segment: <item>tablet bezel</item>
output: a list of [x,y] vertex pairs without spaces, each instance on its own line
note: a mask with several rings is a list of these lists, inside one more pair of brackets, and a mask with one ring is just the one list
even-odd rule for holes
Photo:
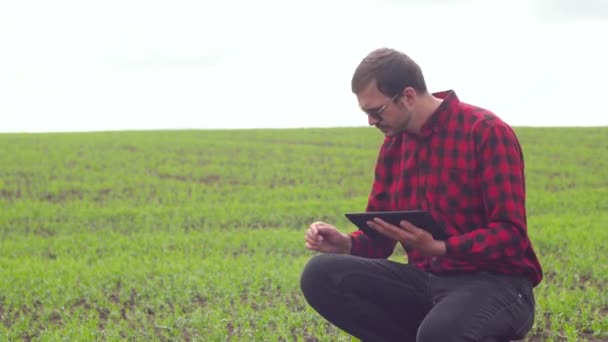
[[377,217],[400,228],[400,221],[405,220],[417,227],[425,230],[432,234],[435,240],[447,240],[447,235],[444,229],[433,217],[428,211],[422,210],[408,210],[406,211],[394,211],[372,212],[360,212],[346,213],[345,215],[348,220],[371,237],[381,236],[381,234],[368,226],[365,222],[373,220],[373,218]]

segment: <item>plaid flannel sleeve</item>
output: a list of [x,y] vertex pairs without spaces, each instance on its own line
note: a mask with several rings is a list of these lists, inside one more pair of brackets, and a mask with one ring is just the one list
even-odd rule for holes
[[[353,255],[363,256],[373,258],[388,258],[393,252],[397,242],[388,238],[380,237],[370,237],[360,230],[356,230],[350,234],[352,244],[351,253]],[[383,160],[385,156],[385,150],[383,145],[380,151],[378,159],[375,168],[373,185],[369,196],[366,211],[386,211],[389,207],[390,196],[388,192],[385,175],[388,171]]]
[[505,257],[514,257],[522,255],[527,247],[527,239],[523,238],[527,235],[525,204],[525,185],[523,165],[523,153],[513,130],[505,125],[491,125],[484,127],[479,136],[479,147],[477,151],[480,163],[483,200],[488,216],[488,226],[479,228],[465,234],[451,237],[446,241],[447,256],[460,257],[470,259],[497,259]]

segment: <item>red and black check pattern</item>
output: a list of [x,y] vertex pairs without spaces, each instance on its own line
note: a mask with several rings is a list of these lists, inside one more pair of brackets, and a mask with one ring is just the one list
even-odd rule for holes
[[[386,138],[380,149],[375,171],[375,176],[366,211],[378,211],[424,209],[430,211],[437,221],[442,222],[449,237],[446,241],[447,253],[444,257],[429,258],[421,256],[416,250],[405,249],[410,263],[420,268],[437,274],[468,271],[486,271],[507,274],[524,274],[535,286],[542,280],[542,270],[527,233],[527,222],[525,204],[525,186],[523,153],[514,131],[491,111],[460,102],[454,90],[433,94],[445,100],[423,127],[421,136],[415,137],[406,133]],[[351,233],[353,243],[351,254],[377,258],[388,258],[392,253],[397,242],[382,238],[372,239],[359,230]]]

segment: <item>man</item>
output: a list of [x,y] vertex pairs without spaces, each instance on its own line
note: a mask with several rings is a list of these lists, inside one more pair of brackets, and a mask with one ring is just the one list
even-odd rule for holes
[[[331,323],[363,341],[499,341],[523,338],[532,328],[535,315],[535,300],[532,289],[542,280],[542,270],[527,233],[523,153],[512,128],[490,111],[460,101],[454,91],[429,93],[420,67],[404,53],[389,48],[382,48],[371,52],[358,66],[352,78],[352,89],[363,111],[367,112],[369,123],[386,134],[376,164],[374,179],[366,211],[380,211],[421,209],[429,211],[443,226],[448,236],[444,241],[435,240],[430,233],[405,221],[397,227],[377,219],[367,224],[382,234],[380,238],[369,237],[361,229],[346,235],[328,223],[314,222],[305,234],[306,248],[323,253],[312,258],[306,266],[301,277],[301,288],[308,304]],[[407,253],[408,264],[388,260],[398,241]]]

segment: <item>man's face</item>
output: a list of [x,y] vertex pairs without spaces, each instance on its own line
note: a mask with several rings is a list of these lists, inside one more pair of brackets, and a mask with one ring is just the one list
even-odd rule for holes
[[391,98],[383,94],[378,90],[375,82],[373,82],[357,95],[360,108],[368,115],[368,122],[370,126],[376,126],[381,132],[387,136],[395,135],[406,129],[411,120],[412,114],[411,109],[407,109],[407,102],[409,95],[407,92],[397,94]]

